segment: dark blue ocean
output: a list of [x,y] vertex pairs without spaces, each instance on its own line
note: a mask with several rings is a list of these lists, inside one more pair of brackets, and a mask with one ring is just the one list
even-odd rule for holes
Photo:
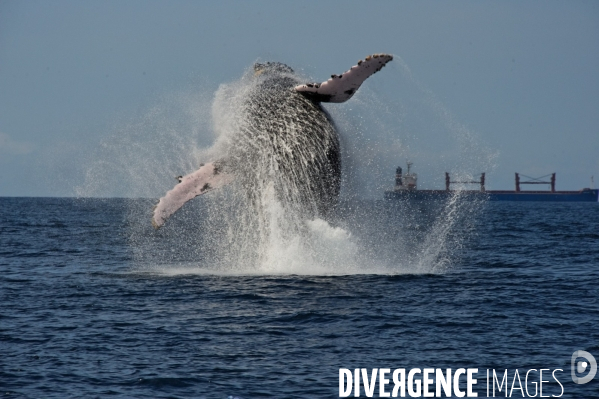
[[[0,396],[14,398],[247,398],[339,398],[339,368],[376,368],[478,368],[476,392],[486,398],[486,369],[507,370],[510,389],[516,368],[524,384],[524,374],[531,369],[554,369],[566,398],[599,397],[599,376],[586,385],[573,384],[570,373],[572,352],[584,349],[599,359],[599,203],[487,203],[470,212],[468,204],[460,208],[461,215],[448,230],[435,217],[440,210],[425,204],[403,205],[382,201],[347,203],[338,210],[339,225],[350,232],[367,258],[383,258],[381,268],[364,260],[363,273],[334,273],[270,273],[240,269],[210,269],[209,237],[219,231],[199,231],[185,220],[193,209],[171,220],[166,228],[155,233],[150,224],[151,200],[36,198],[0,198]],[[417,268],[409,248],[429,239],[439,267]],[[561,386],[547,373],[544,377],[543,396],[560,395]],[[517,387],[511,397],[523,397]]]

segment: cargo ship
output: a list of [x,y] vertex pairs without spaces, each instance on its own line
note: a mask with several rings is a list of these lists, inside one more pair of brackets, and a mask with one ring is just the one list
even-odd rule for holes
[[[457,191],[451,189],[451,184],[475,184],[479,186],[479,190],[459,190],[461,195],[467,199],[480,199],[492,201],[531,201],[554,202],[599,202],[599,190],[592,188],[584,188],[578,191],[555,191],[556,173],[538,178],[532,178],[515,172],[515,190],[485,190],[485,173],[481,174],[480,180],[468,181],[451,181],[449,173],[445,172],[445,190],[417,190],[417,174],[410,171],[413,163],[407,162],[407,173],[404,174],[401,167],[396,168],[395,188],[384,193],[385,199],[406,199],[421,200],[442,198],[448,198]],[[521,190],[521,185],[539,185],[550,185],[549,191],[535,191]],[[550,176],[549,181],[541,180]],[[522,180],[521,175],[529,180]]]

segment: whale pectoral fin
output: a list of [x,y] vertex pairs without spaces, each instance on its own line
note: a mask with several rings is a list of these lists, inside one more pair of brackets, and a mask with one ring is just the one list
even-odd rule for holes
[[330,79],[322,83],[310,83],[296,86],[295,90],[309,97],[315,101],[339,103],[344,102],[351,98],[364,81],[370,76],[377,72],[393,59],[393,55],[383,54],[375,54],[359,61],[360,62],[341,75],[332,75]]
[[222,163],[216,162],[212,162],[202,166],[196,171],[192,173],[178,178],[179,182],[173,189],[167,192],[165,196],[160,199],[153,211],[152,225],[157,229],[164,225],[167,219],[178,210],[187,202],[195,197],[221,187],[233,181],[233,175],[227,173],[222,170]]

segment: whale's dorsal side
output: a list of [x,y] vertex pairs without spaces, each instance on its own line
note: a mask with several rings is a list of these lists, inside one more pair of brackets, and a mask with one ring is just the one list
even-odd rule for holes
[[233,181],[233,176],[227,173],[222,170],[222,163],[218,162],[212,162],[201,166],[197,171],[184,176],[176,177],[179,182],[172,190],[167,192],[165,196],[160,199],[153,212],[152,225],[157,229],[164,225],[167,219],[178,210],[187,202],[195,197],[221,187]]
[[295,90],[318,102],[327,102],[340,103],[349,100],[365,80],[373,74],[377,72],[393,59],[393,56],[388,54],[375,54],[365,58],[365,60],[360,60],[357,64],[341,75],[332,75],[330,79],[322,83],[310,83],[296,86]]

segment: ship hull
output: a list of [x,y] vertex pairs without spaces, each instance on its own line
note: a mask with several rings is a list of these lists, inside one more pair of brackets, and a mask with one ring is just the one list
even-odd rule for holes
[[[559,191],[555,192],[539,191],[488,191],[484,192],[469,190],[464,190],[459,194],[466,199],[482,199],[492,201],[526,201],[555,202],[598,202],[599,193],[599,189],[584,189],[579,191]],[[436,190],[417,190],[413,191],[405,190],[399,191],[385,191],[385,199],[402,199],[417,200],[440,199],[450,198],[456,191]]]

